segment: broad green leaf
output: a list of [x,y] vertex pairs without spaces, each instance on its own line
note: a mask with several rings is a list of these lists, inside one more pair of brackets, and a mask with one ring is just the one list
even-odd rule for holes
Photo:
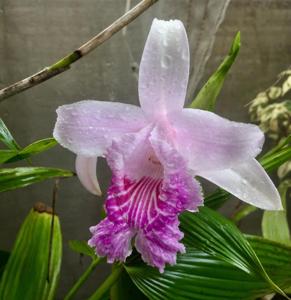
[[[272,293],[272,288],[262,277],[257,274],[249,274],[229,263],[215,256],[189,246],[188,245],[186,254],[178,255],[177,264],[173,266],[168,266],[162,275],[155,269],[146,265],[142,262],[138,261],[125,266],[131,278],[140,290],[151,299],[158,300],[253,300],[259,297]],[[268,273],[271,274],[278,284],[284,288],[291,284],[291,249],[278,244],[255,237],[248,237],[248,241],[257,253]]]
[[21,150],[0,150],[0,163],[9,163],[29,158],[31,156],[45,151],[53,147],[57,144],[56,140],[53,138],[47,138],[35,142],[29,145],[23,149]]
[[27,186],[32,184],[38,182],[51,178],[58,177],[70,177],[74,175],[74,173],[70,171],[61,169],[48,168],[42,167],[20,167],[18,168],[10,168],[0,169],[0,192],[11,190]]
[[200,109],[213,111],[215,107],[216,99],[221,90],[226,76],[228,72],[235,60],[240,48],[240,32],[238,32],[234,39],[228,55],[225,58],[213,75],[209,79],[199,92],[193,102],[191,103],[190,108]]
[[47,211],[44,205],[38,205],[35,210],[31,210],[21,227],[16,239],[14,246],[3,274],[0,284],[0,299],[19,300],[19,299],[40,300],[50,300],[54,298],[55,291],[57,286],[60,273],[62,252],[62,242],[60,225],[58,217],[54,215],[53,231],[51,236],[51,228],[53,215]]
[[289,287],[291,287],[291,254],[291,247],[286,245],[269,240],[262,237],[257,236],[245,235],[251,245],[262,263],[267,271],[275,282],[285,290],[288,290]]
[[9,256],[9,252],[0,250],[0,280],[2,275],[2,274],[4,270],[4,268],[8,260]]
[[195,245],[195,247],[230,263],[248,273],[254,273],[261,272],[261,267],[253,250],[242,234],[232,222],[224,217],[220,214],[206,207],[200,208],[198,213],[185,213],[180,216],[181,224],[181,229],[185,235],[184,241],[186,245]]
[[246,239],[234,224],[229,220],[218,213],[206,207],[199,208],[199,213],[185,213],[180,216],[181,224],[181,228],[185,235],[184,242],[187,245],[194,246],[198,249],[210,254],[213,256],[225,261],[249,274],[256,274],[260,276],[273,287],[273,289],[281,294],[284,294],[282,290],[272,281],[266,272],[256,254]]
[[286,195],[289,188],[291,188],[291,180],[287,180],[282,182],[278,188],[281,198],[283,206],[285,210],[279,211],[265,211],[263,215],[262,224],[262,232],[264,237],[268,239],[283,243],[291,246],[290,234],[289,227],[287,219],[286,210]]
[[19,146],[6,126],[2,119],[0,117],[0,141],[2,141],[9,149],[14,150],[19,150],[20,148]]
[[96,259],[97,258],[97,254],[96,256],[95,252],[92,247],[89,246],[87,241],[71,240],[70,242],[69,240],[69,245],[72,250],[83,255],[85,255],[91,257],[92,259]]

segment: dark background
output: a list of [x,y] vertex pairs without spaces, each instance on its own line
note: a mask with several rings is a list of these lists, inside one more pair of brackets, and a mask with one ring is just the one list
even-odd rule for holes
[[[189,36],[191,53],[191,73],[188,97],[190,100],[195,93],[195,87],[200,87],[216,68],[228,51],[236,31],[241,30],[242,46],[239,56],[226,81],[218,102],[217,113],[236,121],[248,121],[246,104],[260,91],[266,88],[274,82],[277,74],[289,66],[291,59],[291,0],[165,0],[161,0],[130,25],[88,56],[73,65],[72,69],[32,89],[6,100],[0,104],[0,114],[20,144],[24,146],[38,139],[51,136],[56,117],[55,110],[59,105],[85,99],[107,100],[138,104],[137,89],[137,70],[146,37],[153,18],[170,19],[180,19],[184,22]],[[127,6],[135,4],[139,1],[114,0],[0,0],[0,83],[1,87],[27,76],[52,63],[79,46],[123,14]],[[80,261],[79,256],[68,248],[68,239],[89,239],[88,227],[97,223],[100,218],[100,211],[103,200],[90,195],[82,188],[77,179],[62,180],[56,208],[62,224],[64,243],[64,253],[59,298],[61,300],[65,293],[86,267],[87,260]],[[51,204],[53,181],[48,181],[22,189],[0,194],[0,248],[6,250],[11,249],[17,231],[24,218],[35,202],[42,201]],[[75,155],[58,146],[51,150],[34,158],[34,164],[38,165],[73,169]],[[108,267],[100,267],[77,296],[79,300],[91,294],[108,272]],[[240,225],[245,232],[260,233],[260,212],[256,212]],[[111,174],[102,160],[98,173],[103,191],[107,188]],[[229,214],[237,204],[237,200],[227,203],[224,211]]]

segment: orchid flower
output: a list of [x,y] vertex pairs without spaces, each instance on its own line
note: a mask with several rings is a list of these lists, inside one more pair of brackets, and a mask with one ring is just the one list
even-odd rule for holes
[[165,21],[154,19],[146,43],[140,64],[139,79],[139,99],[141,107],[122,103],[87,100],[59,107],[57,111],[58,117],[54,131],[54,136],[61,145],[77,154],[76,168],[79,179],[86,188],[95,195],[101,194],[96,175],[97,157],[105,157],[113,173],[105,205],[107,217],[97,225],[90,228],[93,237],[88,241],[99,256],[107,256],[108,262],[123,261],[131,254],[133,243],[145,262],[163,272],[165,264],[175,264],[177,253],[185,253],[185,248],[181,241],[183,234],[179,229],[178,215],[186,210],[196,212],[203,203],[203,197],[200,185],[194,176],[202,176],[246,202],[263,209],[277,210],[282,208],[279,195],[271,180],[255,158],[261,151],[265,136],[257,126],[229,121],[211,112],[195,109],[183,108],[189,74],[189,48],[185,28],[179,20]]

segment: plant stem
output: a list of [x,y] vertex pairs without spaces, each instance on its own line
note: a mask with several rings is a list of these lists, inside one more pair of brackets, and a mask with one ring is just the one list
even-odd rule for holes
[[236,223],[237,223],[247,216],[253,212],[257,210],[257,207],[248,204],[242,207],[234,213],[232,217],[231,218],[235,224]]
[[142,0],[142,1],[118,19],[116,20],[109,26],[77,49],[52,65],[43,69],[37,73],[32,75],[13,84],[7,87],[0,90],[0,102],[3,100],[21,92],[39,84],[69,69],[71,64],[83,57],[112,37],[116,33],[134,20],[145,11],[152,5],[159,0]]
[[123,270],[122,266],[118,266],[120,267],[115,268],[112,272],[102,284],[88,300],[100,300],[111,287],[116,282]]
[[50,278],[51,260],[53,243],[54,236],[53,235],[54,231],[55,215],[55,209],[57,197],[57,195],[59,188],[59,184],[60,180],[58,177],[55,181],[53,189],[52,204],[52,217],[50,231],[49,246],[48,265],[47,281],[50,282]]
[[64,299],[64,300],[68,300],[72,299],[80,288],[88,278],[95,269],[98,264],[101,260],[101,258],[97,257],[99,258],[94,259],[86,270],[74,285],[67,294]]

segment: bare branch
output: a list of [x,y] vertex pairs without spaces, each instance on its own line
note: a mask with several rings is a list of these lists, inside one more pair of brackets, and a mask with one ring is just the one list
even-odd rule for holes
[[71,64],[83,57],[112,37],[116,33],[134,20],[145,11],[152,5],[159,0],[142,0],[141,2],[115,21],[108,27],[77,49],[52,65],[43,69],[37,73],[32,75],[9,86],[0,90],[0,102],[14,95],[26,90],[43,82],[69,69]]

